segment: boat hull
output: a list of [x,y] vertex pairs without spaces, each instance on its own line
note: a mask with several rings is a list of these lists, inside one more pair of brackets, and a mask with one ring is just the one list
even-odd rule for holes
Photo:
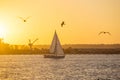
[[65,55],[60,55],[58,56],[50,54],[46,54],[45,56],[44,54],[44,58],[65,58]]

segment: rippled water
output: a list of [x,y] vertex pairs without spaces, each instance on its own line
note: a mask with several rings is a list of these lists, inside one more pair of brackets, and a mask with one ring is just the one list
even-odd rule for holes
[[68,55],[63,59],[53,59],[43,58],[43,56],[41,55],[1,55],[0,58],[0,80],[120,80],[120,55]]

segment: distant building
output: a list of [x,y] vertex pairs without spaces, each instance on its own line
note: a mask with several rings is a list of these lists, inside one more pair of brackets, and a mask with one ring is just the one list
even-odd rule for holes
[[2,38],[0,38],[0,52],[6,52],[10,50],[9,44],[5,43],[4,42]]

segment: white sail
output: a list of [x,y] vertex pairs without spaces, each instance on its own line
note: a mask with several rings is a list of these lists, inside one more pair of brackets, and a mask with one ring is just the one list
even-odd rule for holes
[[56,56],[60,56],[59,55],[61,56],[64,55],[63,49],[62,48],[58,37],[56,31],[55,31],[54,35],[50,49],[50,53],[52,53],[56,55]]

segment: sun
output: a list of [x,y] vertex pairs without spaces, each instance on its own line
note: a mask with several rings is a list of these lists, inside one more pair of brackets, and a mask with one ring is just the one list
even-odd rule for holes
[[7,30],[4,25],[0,24],[0,38],[4,38],[6,36]]

